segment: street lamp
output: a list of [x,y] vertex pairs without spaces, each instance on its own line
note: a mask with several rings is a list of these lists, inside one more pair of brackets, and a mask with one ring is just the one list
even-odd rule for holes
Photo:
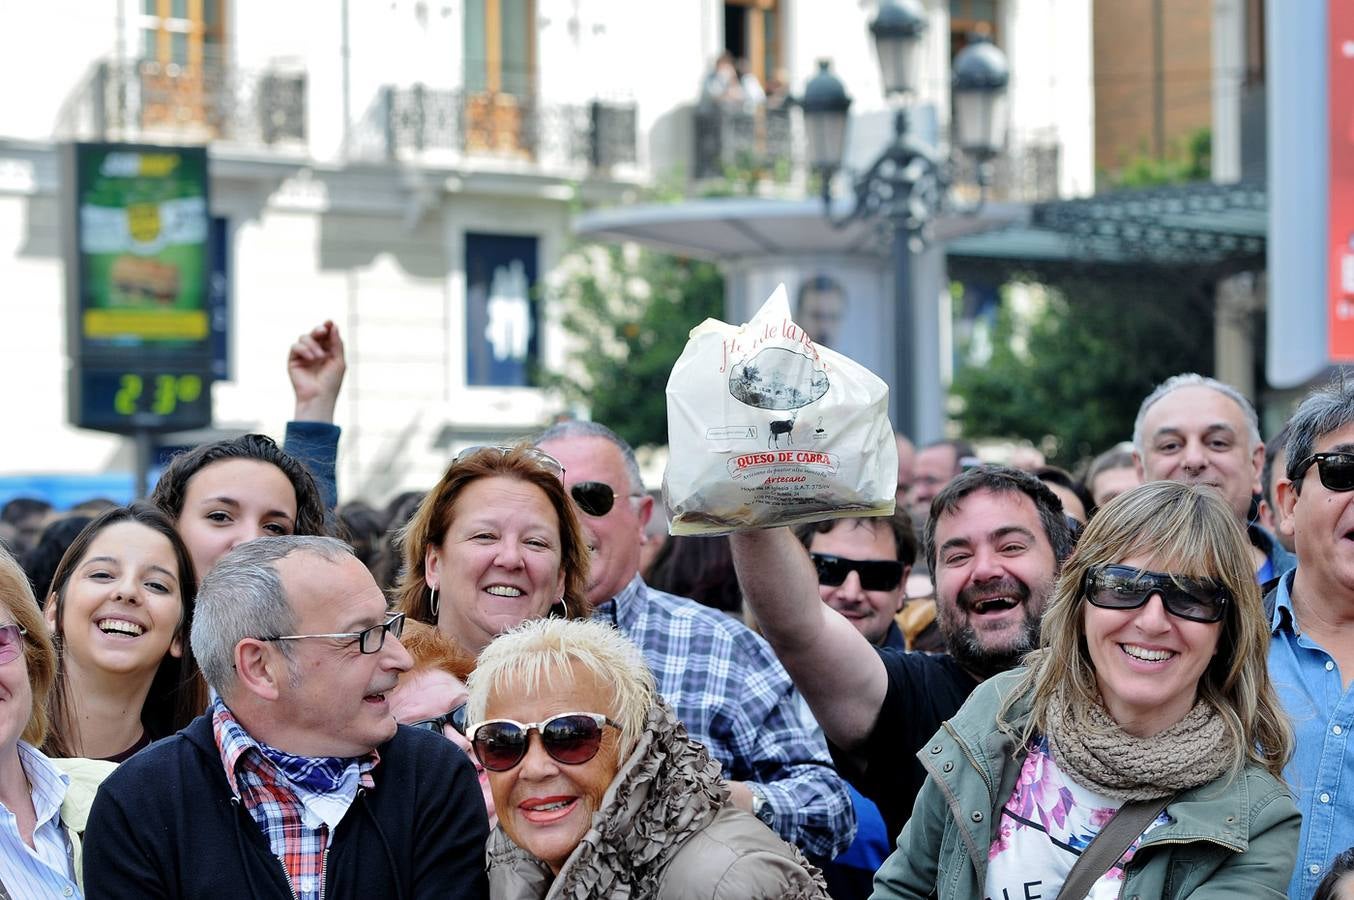
[[844,217],[834,217],[831,208],[831,180],[843,166],[847,117],[851,100],[826,59],[819,62],[819,72],[808,82],[802,101],[811,163],[820,179],[825,217],[837,229],[857,220],[876,219],[887,223],[892,232],[895,273],[895,392],[896,427],[916,439],[913,356],[909,351],[916,335],[916,318],[911,288],[913,256],[925,240],[927,227],[943,210],[975,215],[985,201],[993,157],[1003,148],[1006,134],[1006,91],[1010,73],[1004,53],[984,37],[977,36],[955,57],[952,68],[953,118],[951,146],[977,163],[976,180],[980,192],[976,204],[961,206],[948,196],[954,181],[952,161],[909,131],[909,103],[917,91],[921,62],[921,40],[928,22],[920,0],[881,0],[878,14],[870,24],[886,96],[896,99],[893,137],[866,170],[852,178],[853,207]]

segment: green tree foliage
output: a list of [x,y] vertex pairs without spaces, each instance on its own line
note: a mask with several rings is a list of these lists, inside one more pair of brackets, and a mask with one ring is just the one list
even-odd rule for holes
[[1067,467],[1130,437],[1138,405],[1157,383],[1174,374],[1190,371],[1211,372],[1213,317],[1206,293],[1173,281],[1113,280],[1082,277],[1064,281],[1049,293],[1048,302],[1027,322],[1018,321],[1007,302],[1002,305],[991,334],[992,355],[985,363],[968,365],[957,372],[951,391],[963,407],[957,417],[966,438],[1025,438],[1051,452],[1050,461]]
[[1113,189],[1128,188],[1142,188],[1208,180],[1211,176],[1211,129],[1203,128],[1191,134],[1182,147],[1177,144],[1173,151],[1164,158],[1157,158],[1144,151],[1132,158],[1119,170],[1108,177],[1109,186]]
[[574,402],[590,406],[592,419],[610,427],[633,446],[666,444],[667,436],[665,387],[672,367],[683,350],[690,329],[707,318],[724,316],[724,277],[713,264],[634,248],[589,245],[576,249],[560,267],[564,275],[555,293],[563,308],[563,326],[576,343],[565,373],[545,376],[543,380]]

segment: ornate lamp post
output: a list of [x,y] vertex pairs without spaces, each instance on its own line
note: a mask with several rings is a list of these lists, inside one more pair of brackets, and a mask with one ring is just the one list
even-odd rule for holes
[[1010,73],[1004,53],[984,37],[977,37],[955,57],[952,67],[953,118],[950,145],[977,162],[978,203],[962,208],[948,193],[954,181],[952,162],[909,131],[909,110],[919,82],[922,38],[927,26],[926,11],[919,0],[883,0],[871,27],[886,96],[895,101],[894,137],[864,172],[852,177],[853,208],[842,218],[831,213],[831,186],[834,175],[842,168],[848,112],[852,101],[826,59],[819,62],[819,72],[808,82],[801,102],[805,115],[810,161],[821,180],[825,215],[836,228],[861,219],[883,221],[891,228],[895,269],[895,427],[917,438],[912,345],[915,332],[916,311],[911,284],[914,256],[924,244],[929,224],[944,211],[975,214],[984,202],[993,158],[1004,146],[1006,127],[1006,89]]

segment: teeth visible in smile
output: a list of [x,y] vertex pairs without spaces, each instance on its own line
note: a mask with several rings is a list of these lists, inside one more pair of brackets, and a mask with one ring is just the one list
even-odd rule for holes
[[1133,645],[1123,644],[1121,646],[1125,653],[1137,659],[1145,661],[1163,661],[1168,659],[1175,655],[1172,651],[1164,650],[1151,650]]
[[572,801],[564,800],[533,806],[530,808],[534,811],[551,811],[564,808],[569,805]]
[[486,588],[486,592],[496,596],[509,597],[517,597],[523,595],[522,591],[514,587],[499,585],[496,585]]
[[977,601],[974,605],[974,610],[980,613],[995,611],[1002,611],[1013,608],[1018,604],[1014,597],[995,597]]
[[124,634],[135,637],[143,634],[145,630],[143,627],[135,623],[123,620],[113,619],[107,619],[99,622],[97,627],[105,633],[113,633]]

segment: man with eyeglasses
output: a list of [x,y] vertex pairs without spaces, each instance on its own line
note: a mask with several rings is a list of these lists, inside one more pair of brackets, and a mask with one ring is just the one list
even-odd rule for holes
[[1233,386],[1192,372],[1169,377],[1142,401],[1135,421],[1133,439],[1135,460],[1142,481],[1172,480],[1188,484],[1206,484],[1220,492],[1249,537],[1258,583],[1263,585],[1291,570],[1297,561],[1270,532],[1251,519],[1252,499],[1260,490],[1265,448],[1260,435],[1258,417],[1250,401]]
[[653,514],[653,499],[645,493],[632,448],[609,429],[591,422],[564,422],[537,437],[535,445],[564,464],[566,485],[578,509],[591,552],[588,594],[598,616],[607,619],[642,649],[660,691],[694,739],[704,744],[723,767],[735,804],[754,814],[784,838],[818,859],[831,859],[852,842],[856,822],[846,787],[834,768],[824,740],[800,718],[794,686],[766,643],[738,620],[696,602],[649,588],[638,571],[645,526]]
[[1295,752],[1284,772],[1296,795],[1302,820],[1297,862],[1288,893],[1294,899],[1311,897],[1334,856],[1354,845],[1354,689],[1354,492],[1354,384],[1342,381],[1308,395],[1290,420],[1286,452],[1286,470],[1276,482],[1276,497],[1283,514],[1278,527],[1294,537],[1298,563],[1265,598],[1270,630],[1269,674],[1294,728]]
[[1017,665],[1025,653],[1037,646],[1040,620],[1063,560],[1072,552],[1072,536],[1059,499],[1032,474],[1004,467],[978,466],[956,476],[934,499],[923,542],[936,595],[938,625],[948,653],[941,655],[874,647],[848,620],[822,602],[818,594],[819,570],[789,528],[763,529],[729,536],[743,597],[824,730],[840,769],[860,792],[878,805],[891,838],[897,838],[927,775],[915,755],[983,679]]
[[83,858],[89,898],[352,898],[447,895],[487,898],[483,856],[489,826],[468,757],[437,734],[397,726],[387,697],[412,661],[399,641],[404,616],[389,614],[385,597],[349,547],[331,538],[290,536],[255,540],[233,549],[205,578],[196,599],[191,647],[215,696],[206,714],[123,764],[101,787],[89,817]]

